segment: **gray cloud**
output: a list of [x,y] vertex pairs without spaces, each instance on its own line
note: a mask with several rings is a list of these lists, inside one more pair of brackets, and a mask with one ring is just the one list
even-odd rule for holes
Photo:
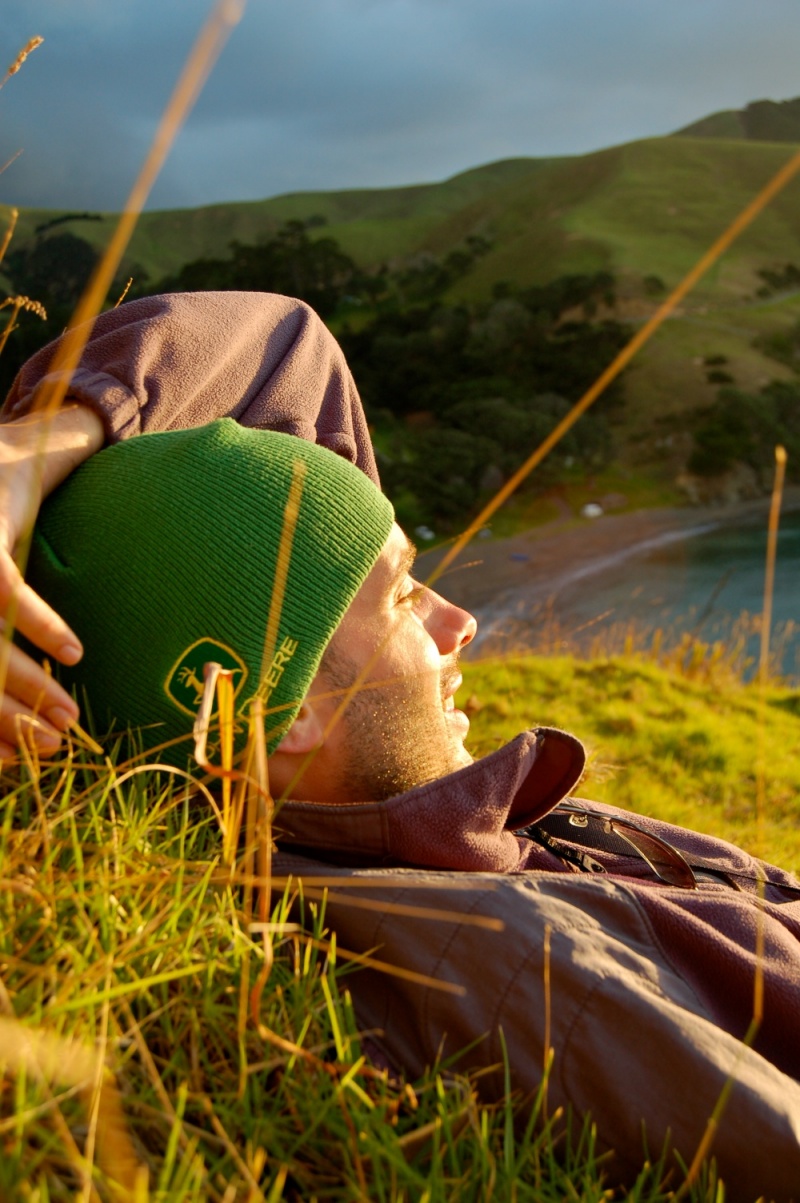
[[[483,162],[508,156],[567,154],[670,131],[709,112],[766,96],[780,98],[799,94],[800,34],[795,0],[676,0],[669,5],[616,0],[295,0],[291,5],[251,0],[153,193],[152,206],[168,206],[260,197],[288,190],[388,185],[438,179]],[[19,204],[114,209],[123,202],[198,24],[197,0],[5,0],[0,61],[11,58],[32,33],[42,33],[47,41],[0,94],[0,162],[22,144],[26,152],[0,180],[0,198]]]

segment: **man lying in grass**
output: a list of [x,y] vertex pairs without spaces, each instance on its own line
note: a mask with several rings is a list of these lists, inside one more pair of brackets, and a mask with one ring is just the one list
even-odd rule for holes
[[[89,459],[43,506],[33,538],[31,587],[18,594],[18,626],[33,644],[66,664],[62,680],[85,696],[96,727],[135,727],[148,757],[184,768],[191,764],[192,726],[203,695],[203,666],[213,660],[232,670],[241,740],[254,697],[265,704],[271,790],[277,800],[275,873],[324,877],[338,886],[326,912],[341,945],[401,967],[405,978],[362,969],[350,981],[359,1022],[390,1067],[414,1077],[441,1054],[480,1072],[479,1089],[490,1100],[511,1087],[528,1096],[539,1088],[548,1047],[553,1049],[548,1102],[591,1112],[620,1179],[634,1175],[644,1159],[643,1126],[652,1153],[669,1137],[678,1156],[691,1161],[729,1076],[735,1083],[712,1145],[730,1199],[800,1198],[800,886],[792,877],[719,840],[567,795],[582,775],[583,753],[576,739],[552,728],[535,728],[476,763],[463,748],[469,722],[452,704],[459,681],[456,655],[476,630],[473,618],[413,581],[410,548],[376,485],[356,395],[328,340],[300,303],[249,294],[202,294],[135,301],[100,318],[48,444],[44,491],[81,458]],[[10,750],[20,728],[47,750],[76,713],[68,694],[17,648],[12,655],[0,731]],[[6,488],[27,477],[40,422],[34,415],[1,428]],[[45,350],[26,366],[11,392],[10,417],[30,406],[53,353]],[[222,413],[248,418],[258,401],[259,423],[292,433],[245,431],[229,420],[197,425]],[[6,497],[6,535],[9,545],[23,529],[23,508]],[[746,1043],[757,980],[763,983],[763,1018]],[[191,424],[196,427],[127,440],[118,435]],[[309,338],[328,356],[301,354]],[[5,589],[13,587],[13,572],[5,561]],[[115,445],[90,458],[104,438]]]

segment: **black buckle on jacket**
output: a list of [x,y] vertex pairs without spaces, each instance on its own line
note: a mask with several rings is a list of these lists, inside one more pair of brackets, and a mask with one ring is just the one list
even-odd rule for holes
[[517,833],[532,839],[563,859],[575,864],[582,872],[606,871],[592,857],[563,846],[562,841],[617,855],[631,855],[631,850],[649,866],[659,879],[667,884],[687,889],[697,889],[697,880],[692,867],[680,852],[665,840],[643,829],[629,819],[593,811],[567,803],[562,803],[537,823],[522,829]]

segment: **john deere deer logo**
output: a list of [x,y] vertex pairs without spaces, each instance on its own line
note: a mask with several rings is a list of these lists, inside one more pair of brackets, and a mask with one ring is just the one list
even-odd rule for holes
[[187,665],[183,665],[178,671],[178,680],[187,687],[195,691],[195,695],[194,705],[198,708],[201,702],[204,689],[203,683],[198,678],[194,669]]
[[215,640],[206,638],[198,640],[183,652],[171,669],[164,686],[167,696],[180,710],[194,718],[202,700],[204,688],[204,665],[209,662],[217,662],[233,673],[235,697],[240,693],[248,674],[244,661],[229,647]]

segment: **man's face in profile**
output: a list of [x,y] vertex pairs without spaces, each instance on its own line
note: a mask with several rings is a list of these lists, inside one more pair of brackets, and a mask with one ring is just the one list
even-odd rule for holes
[[[320,714],[325,734],[296,790],[291,791],[295,797],[334,803],[382,800],[472,763],[463,743],[469,728],[468,717],[454,706],[453,696],[462,681],[457,665],[458,653],[473,637],[477,626],[472,616],[411,579],[414,548],[396,523],[379,557],[334,634],[306,699]],[[342,712],[342,699],[354,685],[356,690]]]

